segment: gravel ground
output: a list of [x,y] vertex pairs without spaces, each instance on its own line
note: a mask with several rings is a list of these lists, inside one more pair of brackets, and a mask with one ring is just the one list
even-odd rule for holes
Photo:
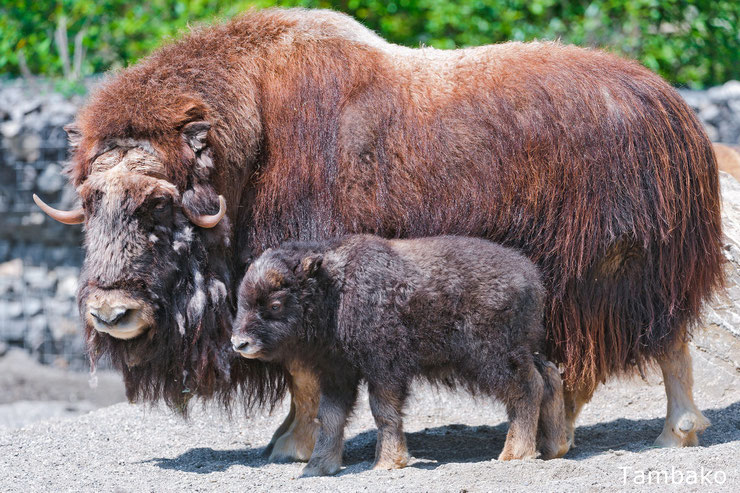
[[661,430],[665,411],[665,398],[659,377],[649,374],[647,383],[640,380],[614,381],[601,388],[582,414],[576,436],[577,446],[562,459],[547,461],[533,460],[502,463],[494,460],[502,448],[507,427],[503,407],[465,395],[418,385],[407,409],[406,427],[410,452],[414,458],[408,468],[395,471],[371,471],[376,431],[363,393],[346,434],[345,467],[337,477],[298,479],[303,464],[267,464],[261,452],[287,410],[286,404],[272,414],[228,418],[212,407],[197,406],[188,422],[160,408],[121,403],[72,418],[54,418],[15,430],[0,430],[0,491],[269,491],[570,491],[625,490],[738,491],[740,460],[740,341],[720,330],[712,328],[697,339],[693,347],[697,401],[713,424],[701,437],[702,447],[679,449],[657,449],[650,446]]

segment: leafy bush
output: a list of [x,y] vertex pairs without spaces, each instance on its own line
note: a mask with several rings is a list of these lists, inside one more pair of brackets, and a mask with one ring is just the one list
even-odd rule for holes
[[349,13],[391,41],[409,46],[428,45],[440,48],[450,48],[511,40],[560,39],[564,42],[605,48],[639,60],[674,83],[695,86],[714,85],[732,78],[740,78],[740,3],[736,0],[498,0],[462,0],[457,2],[441,0],[355,0],[333,1],[297,0],[148,0],[142,3],[129,0],[4,0],[0,10],[0,72],[14,75],[31,73],[72,79],[132,63],[152,50],[165,38],[173,36],[194,22],[212,22],[230,17],[251,6],[277,5],[331,8]]

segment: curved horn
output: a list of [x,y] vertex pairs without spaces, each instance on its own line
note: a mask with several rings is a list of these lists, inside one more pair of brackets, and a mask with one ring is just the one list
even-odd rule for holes
[[188,214],[189,220],[196,225],[203,228],[214,228],[221,220],[226,212],[226,203],[225,198],[221,195],[219,195],[219,211],[213,215],[196,215]]
[[33,199],[37,206],[50,217],[64,224],[80,224],[84,222],[84,212],[82,208],[69,211],[64,211],[53,208],[45,203],[35,194],[33,194]]

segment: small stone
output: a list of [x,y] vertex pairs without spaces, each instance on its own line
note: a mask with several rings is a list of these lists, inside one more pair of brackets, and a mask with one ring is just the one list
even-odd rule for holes
[[6,138],[10,139],[16,137],[20,132],[22,127],[21,123],[17,121],[11,120],[12,121],[7,121],[0,124],[0,133]]
[[30,317],[37,315],[42,312],[42,303],[40,299],[36,298],[26,298],[24,301],[24,312],[25,316]]
[[718,129],[714,126],[708,123],[704,123],[704,127],[708,137],[711,141],[715,142],[720,140],[719,137],[719,133]]
[[731,80],[720,86],[713,87],[707,91],[707,94],[713,102],[723,102],[732,99],[740,99],[740,81],[735,80]]
[[46,268],[33,266],[27,266],[24,275],[24,280],[30,288],[40,290],[51,290],[56,282],[56,275],[54,271],[48,271]]
[[37,180],[37,185],[40,190],[45,193],[55,193],[60,191],[64,185],[65,181],[62,175],[62,168],[56,164],[51,164],[45,168]]
[[23,308],[22,304],[18,301],[8,301],[6,302],[0,302],[0,311],[2,311],[4,318],[9,320],[21,318],[23,314]]
[[77,289],[77,275],[68,275],[61,278],[57,284],[56,297],[60,299],[73,299],[76,297]]
[[0,277],[4,277],[19,278],[23,275],[23,263],[21,259],[14,259],[0,264]]
[[703,121],[712,123],[721,115],[721,111],[719,105],[711,104],[702,109],[699,113],[699,116]]

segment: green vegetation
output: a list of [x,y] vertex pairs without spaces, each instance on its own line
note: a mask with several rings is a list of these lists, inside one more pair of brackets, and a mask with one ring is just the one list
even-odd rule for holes
[[272,5],[331,8],[349,13],[391,41],[410,46],[422,44],[443,48],[477,45],[509,40],[560,39],[564,42],[605,48],[637,59],[675,84],[697,87],[714,85],[740,76],[740,3],[736,0],[466,0],[456,1],[434,0],[355,0],[333,1],[297,0],[147,0],[143,2],[128,0],[2,0],[0,7],[0,73],[12,75],[40,75],[75,80],[83,76],[127,65],[144,56],[166,39],[186,29],[189,24],[226,19],[251,6],[262,7]]

